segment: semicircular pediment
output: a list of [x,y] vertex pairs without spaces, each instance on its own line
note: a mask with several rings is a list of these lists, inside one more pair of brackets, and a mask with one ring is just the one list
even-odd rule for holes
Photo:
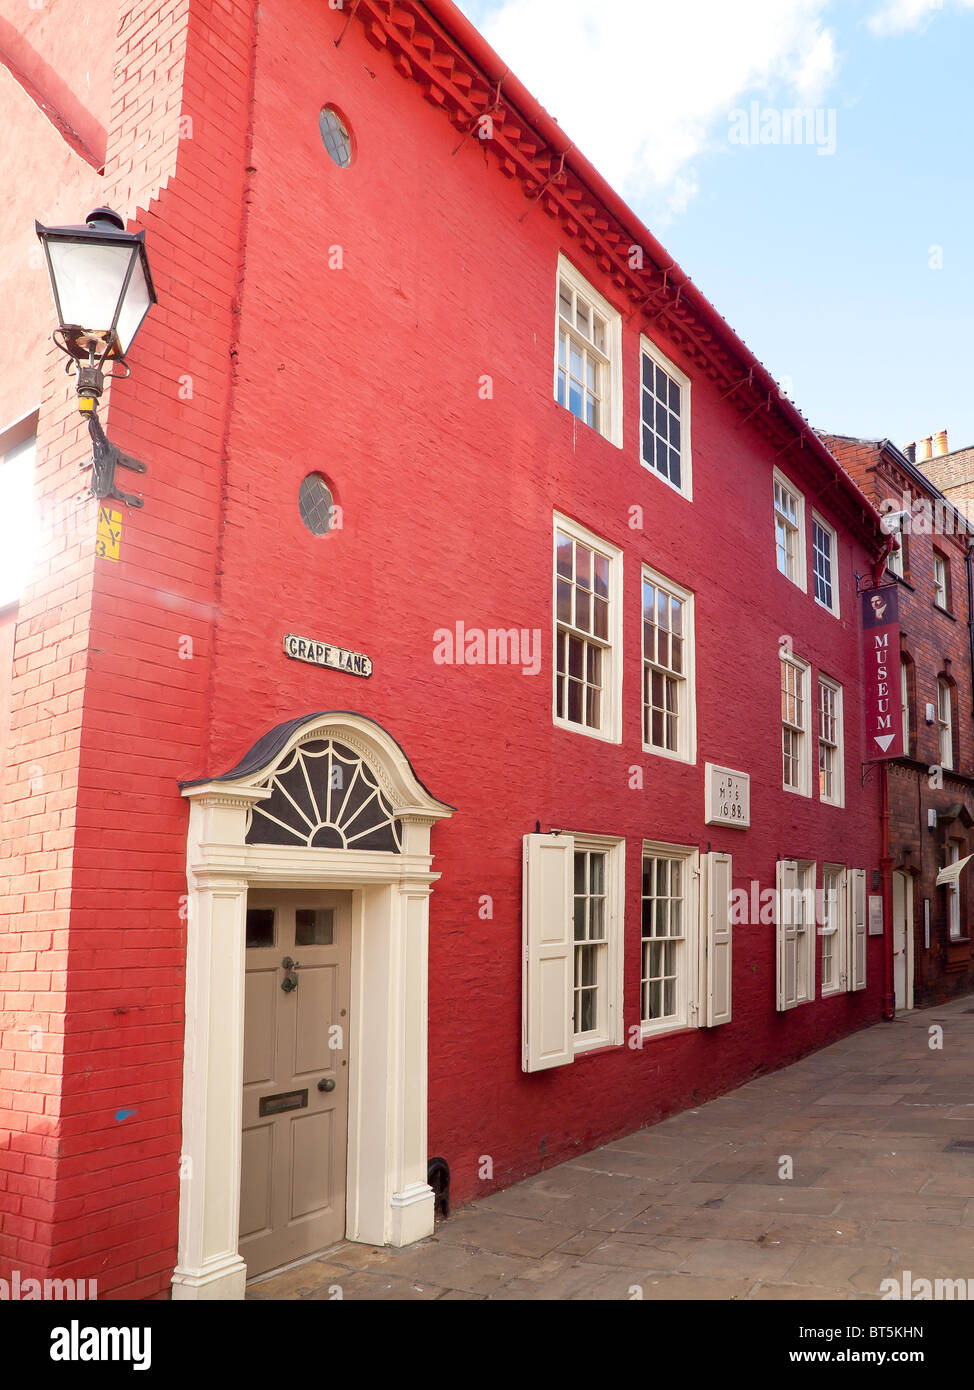
[[317,738],[298,744],[278,766],[266,784],[272,795],[252,808],[246,838],[247,844],[276,844],[320,848],[351,849],[402,852],[401,826],[373,771],[359,753],[337,738]]

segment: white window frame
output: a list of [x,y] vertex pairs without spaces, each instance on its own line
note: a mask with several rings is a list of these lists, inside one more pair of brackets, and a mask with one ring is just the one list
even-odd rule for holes
[[599,985],[604,1006],[597,1031],[586,1034],[573,1034],[573,1047],[575,1056],[603,1047],[621,1045],[624,1040],[623,1014],[624,963],[625,839],[589,834],[572,834],[574,852],[603,853],[605,857],[605,899],[604,914],[605,936],[605,967]]
[[945,770],[953,770],[953,742],[951,686],[945,678],[939,677],[937,683],[937,705],[938,749],[941,767]]
[[[961,921],[961,900],[959,879],[955,878],[947,884],[947,912],[948,940],[956,941],[965,939]],[[947,865],[955,863],[961,858],[961,844],[955,840],[948,840],[946,847],[946,853],[945,857]]]
[[[640,708],[642,746],[645,753],[695,765],[697,753],[696,722],[694,593],[644,564],[641,572],[640,595],[641,659]],[[645,684],[647,667],[669,674],[666,669],[648,661],[645,648],[645,623],[643,619],[643,583],[650,583],[682,602],[684,618],[684,672],[678,688],[679,701],[677,713],[677,748],[673,750],[656,746],[646,741],[645,696]]]
[[949,593],[949,563],[946,557],[934,549],[933,554],[934,595],[935,604],[944,611],[948,611]]
[[0,433],[0,438],[13,438],[18,442],[7,445],[0,450],[0,586],[0,608],[13,607],[21,602],[37,563],[41,540],[40,515],[34,493],[34,486],[37,458],[37,433],[35,413]]
[[[812,510],[812,555],[813,559],[812,590],[815,601],[819,606],[837,618],[840,616],[840,607],[838,577],[838,540],[836,530],[819,514]],[[830,605],[820,599],[816,591],[816,559],[815,530],[816,526],[828,537],[830,544],[830,559],[829,584],[832,600]]]
[[[776,943],[776,988],[778,996],[778,1011],[785,1011],[802,1004],[813,1002],[816,996],[816,942],[817,938],[816,905],[816,861],[784,859],[778,862],[775,903]],[[794,928],[795,974],[795,998],[793,1003],[781,1003],[785,974],[785,956],[789,948],[785,926],[790,920]],[[790,904],[791,913],[786,912],[783,893],[791,891],[783,883],[787,871],[792,869],[795,873],[794,901]]]
[[[691,400],[691,378],[665,355],[652,340],[641,333],[640,339],[639,410],[639,439],[640,459],[642,466],[680,496],[692,502]],[[678,385],[680,396],[680,487],[661,473],[656,466],[655,461],[646,459],[643,444],[643,367],[642,358],[645,354]]]
[[894,547],[887,557],[886,566],[888,571],[899,579],[905,580],[905,566],[906,540],[905,533],[900,532],[897,536],[899,543],[898,547]]
[[[699,1001],[700,871],[700,855],[697,847],[644,840],[640,862],[640,930],[639,997],[640,1031],[643,1039],[661,1036],[699,1026]],[[664,858],[682,863],[684,884],[682,955],[677,977],[677,1010],[674,1016],[653,1020],[643,1019],[643,957],[644,941],[665,939],[644,937],[642,923],[642,881],[644,864],[647,857]]]
[[[807,592],[807,575],[805,501],[804,495],[778,468],[774,468],[772,496],[775,537],[775,558],[776,572],[795,584],[802,592]],[[775,490],[779,486],[796,501],[796,520],[794,524],[796,530],[795,543],[795,570],[793,574],[782,570],[778,564],[777,553],[777,530],[779,511]]]
[[[613,743],[621,743],[622,713],[623,621],[623,551],[557,511],[553,520],[552,583],[552,719],[557,727],[582,735]],[[596,728],[574,722],[557,713],[558,680],[558,601],[557,538],[559,530],[574,541],[596,551],[609,560],[609,602],[608,641],[603,650],[603,677],[600,727]]]
[[[785,722],[783,711],[779,713],[779,743],[782,759],[782,789],[788,793],[808,797],[812,797],[812,781],[811,688],[811,665],[793,654],[779,651],[779,685],[783,694],[783,674],[780,668],[787,663],[799,672],[801,684],[800,688],[804,720],[801,726]],[[798,786],[790,786],[784,780],[784,733],[787,728],[801,737],[798,758]]]
[[[844,865],[825,863],[822,870],[822,918],[818,930],[823,942],[820,995],[824,998],[847,991],[848,903],[847,870]],[[833,969],[833,982],[827,984],[824,969],[826,939],[831,942]],[[836,880],[836,896],[830,913],[826,893],[826,879],[833,874]]]
[[[822,802],[839,808],[844,807],[844,733],[843,688],[840,683],[819,672],[817,713],[819,756],[819,795]],[[835,727],[835,741],[830,744],[823,739],[822,720],[822,690],[831,692],[833,699],[833,707]],[[832,747],[834,760],[833,773],[833,790],[830,796],[821,790],[821,751],[823,746]]]
[[[587,351],[593,350],[604,370],[607,386],[601,398],[603,409],[599,427],[591,426],[578,416],[572,417],[593,430],[618,448],[623,448],[622,314],[605,299],[563,254],[558,255],[555,292],[555,330],[553,387],[555,403],[558,403],[559,351],[561,328],[569,329]],[[574,325],[569,325],[560,312],[560,283],[561,279],[588,302],[605,321],[607,353],[601,355]],[[572,415],[567,404],[562,407]]]

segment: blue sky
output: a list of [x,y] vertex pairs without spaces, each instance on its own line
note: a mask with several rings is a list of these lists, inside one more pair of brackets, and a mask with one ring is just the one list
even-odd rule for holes
[[[621,193],[819,429],[908,442],[946,427],[951,449],[974,445],[974,113],[970,99],[974,69],[974,0],[648,0],[458,0],[465,12],[572,139]],[[776,113],[799,107],[819,111],[819,136],[810,143],[744,143],[753,102],[771,135]]]

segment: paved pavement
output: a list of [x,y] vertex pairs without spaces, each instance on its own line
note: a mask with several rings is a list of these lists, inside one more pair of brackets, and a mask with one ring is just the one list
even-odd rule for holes
[[[974,1001],[972,997],[882,1023],[709,1103],[553,1168],[456,1211],[429,1239],[400,1250],[350,1243],[249,1287],[248,1298],[263,1299],[344,1299],[469,1300],[759,1299],[875,1300],[886,1277],[974,1279]],[[943,1026],[943,1050],[929,1047],[929,1029]],[[793,1178],[778,1177],[783,1155],[793,1159]]]

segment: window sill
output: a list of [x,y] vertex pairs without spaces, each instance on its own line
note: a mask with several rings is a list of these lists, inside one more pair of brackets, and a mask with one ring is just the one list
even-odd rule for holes
[[949,618],[952,622],[956,622],[957,619],[953,613],[934,601],[934,607],[940,614]]
[[782,789],[785,793],[796,796],[800,796],[808,799],[812,799],[812,793],[809,789],[808,791],[783,785]]
[[686,766],[696,766],[696,752],[692,757],[681,753],[663,749],[642,743],[642,752],[647,755],[660,757],[668,761],[680,763]]
[[681,459],[681,472],[688,480],[685,486],[679,487],[668,478],[652,463],[641,457],[640,464],[645,470],[670,489],[675,494],[692,503],[692,486],[690,480],[690,464],[689,459]]
[[562,412],[577,424],[583,426],[586,430],[590,430],[595,437],[600,438],[620,451],[624,448],[624,441],[602,432],[602,430],[590,424],[580,416],[575,414],[568,406],[562,404],[555,395],[553,402],[558,411]]
[[577,1042],[574,1046],[574,1056],[576,1060],[583,1057],[600,1055],[607,1052],[614,1051],[623,1044],[612,1042],[604,1037],[596,1039]]
[[832,616],[837,620],[840,618],[840,614],[839,610],[824,603],[816,597],[814,601],[817,606]]
[[698,1031],[695,1027],[682,1020],[671,1022],[667,1020],[659,1023],[641,1023],[640,1034],[641,1041],[664,1037],[670,1037],[680,1033],[690,1033]]
[[604,732],[587,726],[573,723],[562,719],[557,716],[553,716],[553,722],[554,726],[565,731],[607,743],[617,745],[621,744],[621,736]]

